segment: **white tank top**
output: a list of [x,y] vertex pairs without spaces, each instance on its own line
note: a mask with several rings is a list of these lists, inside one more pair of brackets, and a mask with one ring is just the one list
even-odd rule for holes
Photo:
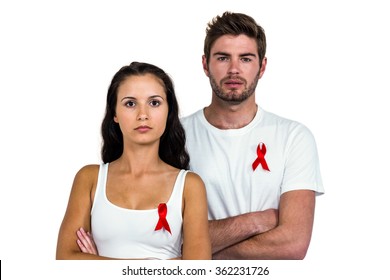
[[92,234],[98,250],[99,255],[114,258],[150,258],[167,259],[181,256],[182,234],[182,201],[185,178],[188,171],[182,170],[179,172],[170,197],[166,205],[167,209],[166,220],[169,226],[170,232],[166,229],[163,222],[158,226],[160,218],[158,209],[142,210],[135,210],[123,208],[115,205],[107,199],[106,192],[107,173],[109,164],[100,164],[97,186],[91,212],[91,222]]

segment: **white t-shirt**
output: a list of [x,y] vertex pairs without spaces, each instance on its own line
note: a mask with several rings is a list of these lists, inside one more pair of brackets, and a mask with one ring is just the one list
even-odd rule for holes
[[286,119],[265,111],[259,108],[255,117],[249,124],[242,128],[222,130],[211,125],[206,119],[202,109],[189,116],[185,117],[181,120],[186,132],[186,143],[190,158],[190,168],[201,176],[206,186],[210,219],[220,219],[245,213],[278,207],[281,194],[288,191],[300,189],[308,189],[313,190],[318,194],[322,194],[324,190],[321,177],[317,150],[315,140],[310,131],[300,123]]
[[182,201],[185,178],[188,171],[181,170],[176,179],[170,198],[166,203],[167,209],[166,219],[169,226],[170,232],[163,227],[159,230],[155,230],[159,220],[159,216],[158,209],[142,210],[135,210],[123,208],[113,204],[109,201],[106,195],[106,189],[107,175],[109,164],[101,164],[98,178],[97,187],[91,212],[91,224],[93,237],[97,247],[100,256],[116,258],[148,258],[167,259],[181,256],[182,234]]

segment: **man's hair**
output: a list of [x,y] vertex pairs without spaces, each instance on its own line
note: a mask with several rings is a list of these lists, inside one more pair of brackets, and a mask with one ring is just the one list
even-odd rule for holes
[[207,63],[209,63],[210,56],[210,52],[213,45],[218,38],[224,35],[232,35],[237,36],[243,34],[247,36],[256,40],[257,44],[260,65],[261,65],[266,52],[266,38],[264,30],[261,26],[257,24],[255,20],[251,17],[245,14],[239,13],[233,13],[228,11],[223,13],[223,15],[214,17],[211,22],[208,23],[206,30],[206,35],[204,43],[204,54],[206,58]]

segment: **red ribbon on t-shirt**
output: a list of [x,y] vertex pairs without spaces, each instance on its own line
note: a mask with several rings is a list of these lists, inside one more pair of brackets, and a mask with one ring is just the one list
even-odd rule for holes
[[168,232],[172,234],[168,223],[166,218],[167,212],[167,207],[165,203],[160,203],[158,207],[159,220],[155,228],[155,231],[159,230],[163,228],[167,230]]
[[257,156],[256,160],[252,163],[252,168],[254,172],[256,168],[257,168],[260,163],[262,167],[265,170],[270,171],[268,167],[267,163],[265,159],[265,155],[267,150],[265,145],[264,143],[260,143],[257,147]]

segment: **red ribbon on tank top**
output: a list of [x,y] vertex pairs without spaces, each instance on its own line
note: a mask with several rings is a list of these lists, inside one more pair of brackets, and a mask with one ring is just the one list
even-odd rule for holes
[[265,145],[264,143],[260,143],[257,147],[257,156],[256,160],[252,163],[252,168],[254,172],[256,168],[257,168],[260,163],[262,167],[265,170],[270,171],[268,167],[267,163],[265,159],[265,155],[267,150]]
[[163,228],[167,230],[170,234],[172,234],[168,223],[166,218],[167,212],[167,207],[165,203],[160,203],[158,207],[159,220],[155,228],[155,231],[159,230]]

